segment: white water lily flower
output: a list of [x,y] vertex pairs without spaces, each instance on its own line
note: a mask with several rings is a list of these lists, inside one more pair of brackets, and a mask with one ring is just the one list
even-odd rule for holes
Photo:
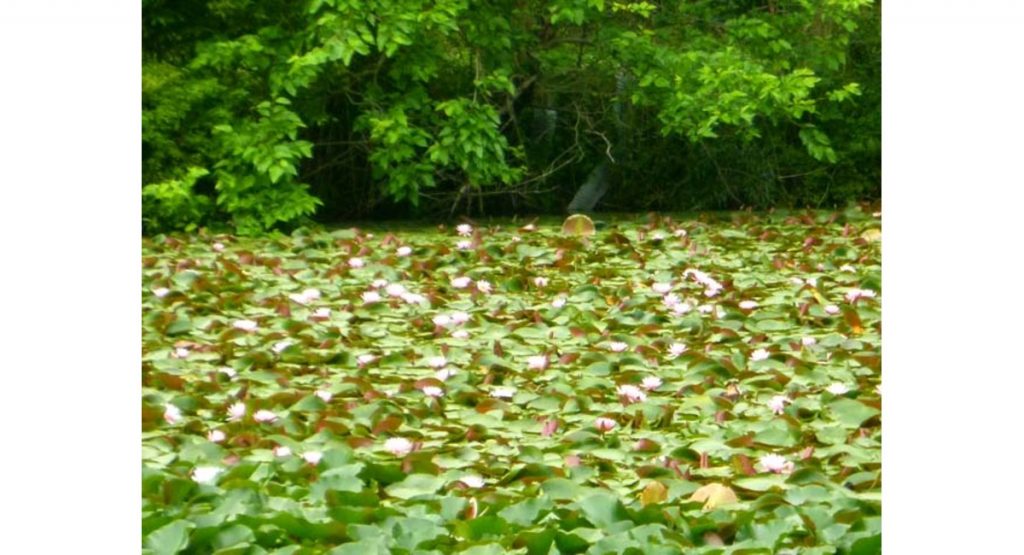
[[322,458],[323,455],[322,452],[316,451],[309,451],[302,454],[303,460],[312,465],[317,465]]
[[271,411],[265,409],[261,409],[255,413],[253,417],[256,422],[264,423],[268,423],[277,420],[278,416]]
[[560,308],[564,307],[567,301],[566,297],[560,296],[554,299],[551,304],[555,308]]
[[230,378],[234,378],[237,374],[236,370],[230,367],[222,367],[218,369],[218,372],[224,374]]
[[397,283],[391,283],[386,286],[385,290],[388,295],[392,297],[400,297],[407,293],[407,289],[401,284]]
[[433,398],[438,398],[444,395],[444,391],[442,388],[435,386],[426,386],[422,388],[422,392],[427,396]]
[[776,395],[771,398],[767,403],[768,407],[771,409],[774,414],[779,415],[783,414],[786,403],[790,402],[789,397],[782,395]]
[[751,300],[743,300],[738,305],[740,309],[747,310],[752,310],[758,307],[758,302]]
[[616,391],[619,396],[625,398],[630,403],[644,402],[647,397],[646,393],[634,385],[628,384],[624,384],[619,386],[618,386]]
[[476,284],[477,290],[483,293],[492,293],[492,285],[489,281],[483,280],[479,280]]
[[464,329],[457,329],[451,332],[451,336],[456,339],[467,339],[469,336],[469,332]]
[[817,342],[816,338],[810,336],[806,336],[801,339],[802,346],[812,346],[816,344]]
[[289,347],[294,343],[289,340],[283,340],[275,343],[272,347],[272,351],[279,354]]
[[414,446],[412,442],[405,438],[399,437],[394,437],[387,440],[384,445],[385,449],[394,455],[399,457],[404,456],[411,452]]
[[375,291],[366,291],[361,294],[361,298],[364,304],[370,304],[380,302],[382,299],[381,295]]
[[811,286],[812,287],[816,287],[818,282],[817,283],[817,278],[811,277],[812,278],[807,278],[805,283]]
[[655,231],[657,232],[652,233],[650,237],[651,242],[652,241],[657,242],[663,241],[665,238],[665,234],[659,231]]
[[672,343],[669,347],[669,358],[675,358],[679,356],[685,352],[688,348],[686,344],[675,342],[677,343]]
[[750,360],[755,361],[762,361],[768,359],[770,356],[770,352],[763,348],[759,348],[752,352],[750,356]]
[[760,458],[759,462],[763,469],[766,471],[774,473],[783,473],[787,474],[793,472],[794,464],[781,455],[773,454],[768,454]]
[[224,244],[219,242],[215,242],[212,246],[212,249],[217,252],[222,252],[225,248]]
[[700,313],[705,314],[710,314],[714,309],[713,305],[708,304],[704,304],[699,306],[698,305],[697,309]]
[[532,356],[527,359],[527,365],[529,369],[539,370],[543,370],[547,368],[549,363],[547,355],[535,355],[537,356]]
[[651,289],[655,292],[659,294],[665,294],[671,291],[673,287],[672,283],[666,282],[656,282],[651,285]]
[[461,236],[468,236],[472,234],[473,230],[472,226],[464,223],[465,224],[460,224],[456,227],[457,233]]
[[715,296],[721,291],[721,287],[708,287],[705,291],[705,296],[710,298]]
[[365,266],[365,261],[361,258],[357,257],[353,257],[348,260],[348,265],[352,268],[361,268]]
[[179,358],[185,358],[189,356],[190,352],[189,348],[183,347],[177,347],[174,352],[174,357]]
[[663,298],[663,304],[669,308],[673,308],[681,303],[681,298],[677,295],[673,293],[668,293]]
[[389,283],[386,279],[379,278],[372,281],[370,285],[371,288],[376,289],[386,288]]
[[242,402],[236,402],[230,406],[227,410],[228,418],[229,421],[236,421],[242,419],[246,413],[246,405]]
[[837,305],[831,304],[824,307],[824,311],[827,313],[832,315],[840,313],[840,309]]
[[376,360],[376,356],[368,353],[363,353],[365,354],[358,355],[356,359],[358,364],[362,366],[369,364]]
[[456,243],[457,250],[463,250],[463,251],[472,249],[472,241],[468,240],[461,240]]
[[312,316],[319,319],[326,319],[330,318],[331,314],[331,309],[325,307],[316,309]]
[[832,394],[837,396],[844,395],[850,391],[850,390],[845,384],[838,382],[829,385],[826,389],[826,391]]
[[445,381],[449,378],[455,375],[458,372],[453,368],[444,368],[435,372],[435,377],[441,381]]
[[258,322],[251,320],[238,320],[233,323],[233,328],[249,332],[254,331],[258,328]]
[[174,424],[178,422],[182,419],[182,415],[180,409],[176,406],[170,403],[165,404],[165,409],[163,417],[169,424]]
[[676,229],[673,233],[674,236],[678,238],[682,238],[686,236],[688,232],[684,229]]
[[321,292],[315,288],[307,288],[301,292],[301,295],[305,297],[309,301],[319,300],[321,296]]
[[398,256],[403,257],[408,256],[412,254],[412,248],[408,246],[401,246],[397,248],[396,253]]
[[794,284],[800,286],[804,285],[804,281],[801,278],[797,277],[793,277],[789,280]]
[[643,378],[641,385],[645,389],[652,391],[660,387],[663,383],[662,378],[655,376],[648,376]]
[[451,321],[457,325],[462,325],[469,321],[470,315],[465,312],[458,311],[454,312],[450,315]]
[[167,288],[165,287],[161,287],[153,290],[153,294],[159,298],[162,298],[166,296],[171,291]]
[[500,387],[491,391],[490,395],[495,398],[502,399],[509,399],[515,396],[516,391],[514,388],[504,387]]
[[547,286],[549,282],[548,278],[541,276],[536,276],[533,281],[534,285],[538,287],[543,287]]
[[452,322],[451,318],[445,314],[438,314],[431,320],[434,324],[440,327],[445,327],[449,326]]
[[214,443],[220,443],[226,439],[226,435],[223,431],[214,429],[210,431],[207,435],[208,440]]
[[333,395],[330,391],[324,390],[318,390],[313,394],[320,398],[323,402],[327,403],[332,399]]
[[425,362],[429,367],[437,369],[444,367],[448,362],[444,356],[439,355],[427,358]]
[[485,481],[480,476],[472,475],[466,475],[459,479],[461,483],[470,488],[481,488],[485,486]]
[[292,454],[292,450],[286,446],[278,446],[273,449],[274,456],[281,458],[289,456]]
[[223,469],[216,467],[209,467],[206,466],[202,467],[197,467],[192,470],[192,478],[195,482],[203,484],[209,484],[214,482],[216,478],[223,470]]
[[629,346],[624,342],[618,341],[614,341],[609,343],[608,347],[611,351],[616,352],[622,352],[626,350]]
[[851,273],[856,273],[856,269],[852,266],[848,264],[844,264],[838,269],[842,272]]
[[609,431],[615,428],[617,424],[615,420],[605,417],[597,417],[594,423],[595,427],[599,432],[604,433]]
[[464,276],[453,278],[450,281],[451,286],[455,288],[460,289],[468,287],[472,282],[471,278]]

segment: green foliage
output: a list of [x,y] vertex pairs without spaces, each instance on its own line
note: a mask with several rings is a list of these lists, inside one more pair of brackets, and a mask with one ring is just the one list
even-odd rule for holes
[[778,0],[750,3],[700,1],[675,4],[589,0],[475,2],[470,0],[163,1],[144,2],[143,127],[145,185],[167,182],[189,167],[211,168],[217,187],[190,193],[214,199],[217,211],[206,217],[231,222],[236,229],[254,232],[300,220],[322,208],[321,216],[364,216],[376,210],[401,214],[403,204],[428,213],[472,197],[496,210],[559,210],[599,161],[610,161],[615,183],[605,200],[605,208],[662,210],[798,204],[834,204],[878,195],[880,156],[880,6],[871,0]]
[[150,231],[162,229],[183,229],[190,232],[210,214],[212,206],[209,198],[194,193],[193,187],[199,179],[209,174],[205,168],[189,167],[186,175],[181,178],[146,185],[142,191],[143,221],[144,229]]

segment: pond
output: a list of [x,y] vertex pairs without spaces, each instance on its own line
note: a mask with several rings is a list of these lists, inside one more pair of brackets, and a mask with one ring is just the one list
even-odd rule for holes
[[881,225],[876,215],[853,208],[842,212],[602,217],[592,238],[564,236],[558,219],[499,221],[413,227],[376,224],[360,228],[302,229],[288,236],[249,238],[207,234],[147,237],[143,242],[143,349],[142,364],[143,530],[145,547],[155,552],[308,553],[722,553],[725,548],[744,553],[876,553],[881,549]]

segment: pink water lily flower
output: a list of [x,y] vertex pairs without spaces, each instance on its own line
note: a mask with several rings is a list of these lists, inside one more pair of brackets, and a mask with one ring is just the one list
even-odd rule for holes
[[528,369],[539,370],[543,370],[547,368],[549,363],[547,355],[535,355],[537,356],[532,356],[527,359],[527,363]]
[[371,363],[376,360],[376,356],[368,353],[363,353],[365,354],[358,355],[356,359],[358,364],[361,366],[364,366]]
[[323,455],[322,452],[316,451],[307,451],[302,454],[302,459],[309,464],[314,466],[318,464],[322,458]]
[[686,352],[688,348],[686,344],[675,342],[677,343],[672,343],[669,347],[669,358],[675,358],[681,355]]
[[548,278],[541,276],[539,276],[534,278],[533,282],[535,286],[540,287],[546,287],[549,282]]
[[493,288],[491,283],[486,280],[479,280],[476,284],[477,290],[481,292],[486,294],[491,293]]
[[709,304],[705,304],[698,306],[697,309],[700,313],[705,314],[709,314],[714,310],[714,306],[713,306]]
[[759,348],[752,352],[750,356],[750,360],[755,361],[762,361],[768,359],[770,356],[770,352],[763,348]]
[[801,344],[804,346],[812,346],[816,344],[817,342],[816,338],[810,336],[806,336],[801,339]]
[[768,407],[771,409],[774,414],[779,415],[783,414],[785,407],[786,403],[789,403],[790,401],[788,397],[784,395],[776,395],[771,398],[767,403]]
[[832,315],[840,313],[840,309],[837,305],[831,304],[824,307],[824,311],[827,313]]
[[740,309],[747,310],[752,310],[758,307],[758,302],[751,300],[743,300],[738,305]]
[[673,293],[668,293],[663,298],[663,304],[668,308],[673,308],[678,305],[682,302],[680,297]]
[[467,312],[458,311],[454,312],[450,315],[451,321],[457,325],[462,325],[469,321],[470,316]]
[[434,398],[438,398],[444,395],[444,391],[442,388],[435,386],[424,386],[421,391],[428,397]]
[[182,419],[182,415],[180,409],[176,406],[168,402],[165,406],[165,410],[163,416],[166,422],[170,424],[175,424]]
[[164,287],[160,287],[153,290],[153,294],[159,298],[162,298],[166,296],[170,291],[168,288]]
[[391,283],[386,286],[385,290],[388,295],[392,297],[401,297],[407,293],[407,289],[401,284],[397,283]]
[[682,315],[687,313],[693,310],[693,307],[689,303],[685,302],[681,302],[672,306],[672,312],[678,315]]
[[236,421],[242,419],[246,413],[246,407],[244,403],[240,402],[236,402],[228,407],[227,412],[229,421]]
[[449,326],[452,322],[451,318],[445,314],[439,314],[433,317],[432,322],[437,326],[441,327],[445,327]]
[[456,243],[456,249],[464,251],[473,249],[472,241],[468,240],[461,240]]
[[411,452],[414,446],[412,442],[405,438],[399,437],[394,437],[387,440],[384,445],[384,448],[395,456],[404,456]]
[[222,252],[225,248],[224,244],[219,242],[215,242],[212,246],[212,249],[217,252]]
[[467,339],[470,335],[468,331],[464,329],[457,329],[451,332],[451,336],[456,339]]
[[608,344],[609,349],[614,352],[622,352],[626,350],[628,346],[625,342],[617,341],[613,341]]
[[361,294],[361,298],[364,304],[370,304],[380,302],[382,299],[381,295],[375,291],[366,291]]
[[676,229],[673,233],[674,237],[681,238],[686,237],[687,233],[688,232],[684,229]]
[[176,358],[187,358],[190,354],[190,350],[186,347],[179,347],[174,350],[173,355]]
[[469,236],[472,234],[473,230],[472,226],[468,224],[460,224],[456,227],[457,233],[461,236]]
[[223,470],[223,469],[216,467],[202,466],[204,467],[197,467],[192,471],[191,476],[194,481],[201,484],[209,484],[214,482],[216,478]]
[[261,409],[255,413],[253,417],[256,422],[265,423],[276,421],[279,417],[273,412],[265,409]]
[[471,278],[464,276],[453,278],[450,281],[451,286],[455,288],[460,289],[468,287],[472,282]]
[[214,443],[218,443],[222,442],[226,439],[226,435],[223,431],[214,429],[210,431],[207,435],[208,440]]
[[427,358],[425,362],[429,367],[437,369],[444,367],[448,362],[444,356],[439,355]]
[[390,283],[385,279],[379,278],[372,281],[370,286],[374,289],[378,289],[385,288]]
[[656,282],[651,285],[651,289],[655,292],[659,294],[664,294],[668,293],[672,290],[673,286],[670,282]]
[[358,257],[353,257],[348,260],[348,265],[352,268],[361,268],[365,266],[365,263],[363,259]]
[[332,399],[333,395],[330,391],[324,390],[317,390],[314,394],[324,402],[327,403]]
[[408,304],[422,304],[426,301],[425,297],[419,294],[413,293],[405,293],[401,295],[402,300]]
[[238,320],[233,323],[233,328],[249,332],[254,331],[258,328],[258,322],[251,320]]
[[315,310],[311,317],[319,319],[329,319],[331,315],[331,308],[322,307]]
[[760,466],[767,472],[788,474],[792,472],[794,468],[794,464],[781,455],[773,454],[768,454],[760,458],[759,461]]
[[618,386],[616,391],[619,397],[624,399],[626,403],[624,404],[636,403],[645,401],[647,397],[646,393],[636,386],[631,384],[624,384]]
[[660,387],[663,383],[662,378],[655,376],[648,376],[643,378],[641,385],[645,389],[652,391]]
[[594,425],[596,429],[603,434],[615,428],[617,424],[615,420],[605,417],[599,417],[595,419]]
[[852,289],[845,294],[845,298],[848,302],[852,303],[861,298],[876,298],[876,292],[870,289]]
[[290,456],[292,454],[292,450],[286,446],[278,446],[273,449],[274,456],[281,458]]

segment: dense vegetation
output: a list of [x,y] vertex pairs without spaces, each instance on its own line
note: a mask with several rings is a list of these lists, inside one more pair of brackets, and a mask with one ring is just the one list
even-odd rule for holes
[[438,227],[406,231],[345,229],[256,238],[204,233],[159,235],[143,240],[143,530],[145,553],[321,554],[439,553],[494,554],[877,554],[881,549],[880,227],[876,218],[853,208],[843,213],[736,215],[728,219],[615,221],[589,238],[565,237],[555,225]]
[[143,0],[143,205],[146,230],[153,231],[226,223],[243,234],[296,223],[315,214],[321,220],[462,213],[564,212],[584,181],[594,185],[581,206],[609,210],[693,210],[741,207],[834,205],[878,196],[880,179],[880,5],[870,0],[649,1],[563,0]]

